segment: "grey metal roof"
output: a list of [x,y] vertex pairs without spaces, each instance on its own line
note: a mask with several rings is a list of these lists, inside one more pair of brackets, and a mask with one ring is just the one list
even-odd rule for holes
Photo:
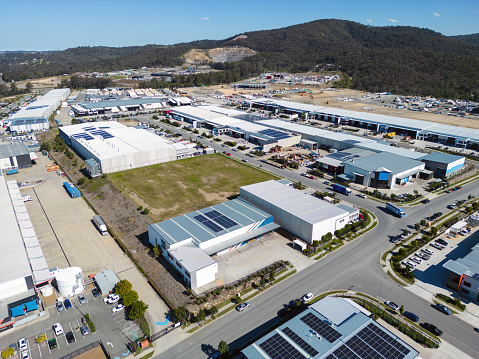
[[90,109],[109,108],[121,106],[125,106],[140,105],[145,104],[160,103],[165,102],[165,99],[149,98],[141,98],[137,99],[117,100],[112,100],[93,102],[89,102],[79,103],[80,106],[86,109]]
[[111,270],[105,270],[100,272],[94,276],[94,279],[98,286],[100,291],[102,294],[106,294],[114,289],[115,285],[120,281],[116,274]]
[[28,149],[27,149],[25,144],[22,142],[13,142],[15,143],[4,144],[0,144],[0,158],[10,157],[24,155],[29,153]]
[[245,192],[262,199],[285,212],[297,217],[309,223],[314,224],[323,221],[327,219],[345,215],[345,211],[315,197],[307,195],[300,191],[289,186],[284,185],[274,180],[267,181],[241,187],[240,190],[240,195]]
[[344,204],[339,204],[335,207],[337,207],[341,209],[350,213],[358,212],[359,210],[359,209],[349,206],[348,206]]
[[383,163],[392,174],[397,174],[419,166],[423,166],[426,165],[422,162],[401,156],[386,152],[382,152],[373,155],[361,158],[357,160],[349,160],[344,162],[344,165],[350,165],[350,166],[362,169],[366,171],[372,172],[379,168]]
[[[209,207],[167,220],[151,225],[151,228],[158,232],[170,245],[191,238],[201,243],[222,235],[233,232],[237,229],[271,217],[271,215],[256,207],[241,198],[237,198],[226,202]],[[216,233],[193,217],[215,210],[237,223],[237,225],[227,229],[223,229]]]
[[419,160],[423,160],[435,162],[439,163],[448,164],[453,162],[465,158],[463,157],[440,152],[433,152],[423,157],[419,158]]
[[[262,344],[274,337],[285,341],[290,349],[303,355],[305,359],[336,358],[330,354],[341,348],[349,347],[349,340],[357,337],[360,332],[371,328],[379,333],[383,341],[372,343],[372,347],[361,343],[362,350],[355,351],[355,358],[382,358],[387,357],[387,350],[391,348],[385,348],[384,340],[394,346],[403,346],[405,350],[401,359],[415,359],[419,352],[368,316],[368,312],[350,300],[343,298],[326,297],[314,304],[304,311],[264,336],[242,351],[247,359],[278,359],[287,357],[280,354],[272,357],[263,350]],[[332,333],[339,333],[339,338],[330,342],[328,338],[314,330],[302,319],[307,317],[318,322],[326,330],[325,334]],[[350,358],[345,352],[337,358]],[[294,339],[285,333],[293,333]],[[313,351],[315,355],[310,355],[307,350]],[[383,355],[378,355],[380,351]]]
[[471,252],[466,255],[465,257],[454,260],[449,260],[442,266],[445,268],[459,275],[465,274],[470,277],[474,276],[475,274],[479,274],[479,244],[472,248]]

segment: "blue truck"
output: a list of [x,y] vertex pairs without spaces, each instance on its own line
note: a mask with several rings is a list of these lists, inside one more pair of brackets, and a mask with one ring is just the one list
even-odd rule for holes
[[351,189],[349,187],[342,185],[334,183],[333,186],[333,190],[337,191],[338,192],[348,196],[351,195]]
[[392,203],[388,203],[390,202],[386,203],[386,209],[395,215],[401,218],[405,217],[405,213],[403,209]]
[[63,185],[67,192],[70,196],[72,198],[76,198],[81,197],[81,194],[79,190],[72,184],[68,182],[64,182]]
[[13,170],[9,170],[5,173],[8,175],[11,175],[19,173],[18,169],[11,169]]

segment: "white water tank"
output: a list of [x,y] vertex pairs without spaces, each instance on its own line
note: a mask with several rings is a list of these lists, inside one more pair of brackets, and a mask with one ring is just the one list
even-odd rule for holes
[[57,288],[61,296],[66,297],[70,297],[81,293],[84,289],[84,281],[82,271],[82,269],[78,267],[68,267],[70,268],[61,269],[55,277],[56,278]]
[[53,294],[53,287],[49,285],[42,287],[41,292],[44,297],[47,297]]

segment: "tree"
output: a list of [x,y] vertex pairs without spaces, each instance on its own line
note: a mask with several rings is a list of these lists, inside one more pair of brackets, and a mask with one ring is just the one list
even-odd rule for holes
[[390,195],[391,200],[395,201],[394,200],[396,199],[397,195],[393,193],[393,194]]
[[127,280],[125,279],[118,282],[115,288],[115,293],[123,297],[124,295],[132,290],[132,284]]
[[145,313],[148,308],[148,304],[147,306],[143,301],[135,301],[132,305],[128,316],[129,316],[130,319],[135,320],[142,318],[143,318]]
[[414,226],[416,231],[419,231],[421,227],[422,226],[418,223],[417,222]]
[[196,315],[196,320],[197,322],[201,322],[205,320],[206,318],[206,314],[203,308],[200,308],[200,309],[197,316]]
[[40,145],[40,150],[43,151],[43,150],[47,151],[51,151],[51,146],[49,142],[45,142]]
[[266,282],[264,277],[262,277],[260,282],[260,286],[263,287],[265,286]]
[[229,347],[226,341],[222,340],[221,341],[218,346],[218,351],[221,355],[225,354],[229,351]]
[[420,225],[423,226],[425,226],[427,223],[428,222],[424,219],[420,221]]
[[173,312],[177,320],[181,322],[185,322],[188,318],[189,314],[189,312],[185,306],[182,306],[175,308]]
[[436,236],[438,232],[438,229],[436,227],[432,227],[431,226],[430,231],[432,235],[432,236]]
[[218,314],[218,308],[214,305],[210,308],[209,312],[213,317],[217,312]]
[[159,245],[155,245],[153,248],[154,255],[157,257],[161,254],[162,251],[160,246]]
[[1,352],[1,353],[2,358],[7,358],[14,355],[15,353],[14,349],[12,348],[8,348]]
[[405,308],[404,310],[404,305],[401,305],[400,309],[400,313],[403,314],[404,314]]
[[275,280],[275,272],[273,269],[270,271],[269,282],[271,282]]
[[136,291],[132,290],[124,294],[123,299],[123,304],[127,307],[131,306],[132,304],[138,300],[138,294]]
[[27,82],[26,85],[26,90],[27,92],[31,92],[33,87],[31,83],[32,82]]
[[148,215],[150,213],[150,209],[148,208],[144,208],[143,210],[143,214],[146,215]]
[[403,230],[403,235],[406,236],[409,234],[409,231],[406,229]]
[[78,179],[77,184],[79,186],[83,185],[85,183],[86,179],[85,177],[82,177]]

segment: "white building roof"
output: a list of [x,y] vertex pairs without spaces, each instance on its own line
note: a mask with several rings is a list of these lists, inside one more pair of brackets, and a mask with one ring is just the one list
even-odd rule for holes
[[180,264],[190,273],[194,272],[216,263],[211,257],[198,247],[188,246],[181,246],[168,250]]
[[319,199],[305,194],[300,191],[289,186],[284,185],[274,180],[272,180],[245,186],[240,188],[240,196],[243,190],[266,201],[286,212],[291,214],[309,223],[314,224],[329,219],[348,215],[348,212]]
[[194,118],[198,120],[204,120],[209,121],[211,120],[225,117],[228,118],[222,114],[214,112],[209,111],[201,108],[202,107],[188,106],[182,106],[182,107],[171,109],[172,113],[182,115],[188,117]]
[[27,106],[23,108],[13,115],[10,119],[29,118],[44,118],[48,117],[51,112],[55,109],[60,106],[60,100],[56,99],[51,99],[49,100],[38,100],[31,103]]

